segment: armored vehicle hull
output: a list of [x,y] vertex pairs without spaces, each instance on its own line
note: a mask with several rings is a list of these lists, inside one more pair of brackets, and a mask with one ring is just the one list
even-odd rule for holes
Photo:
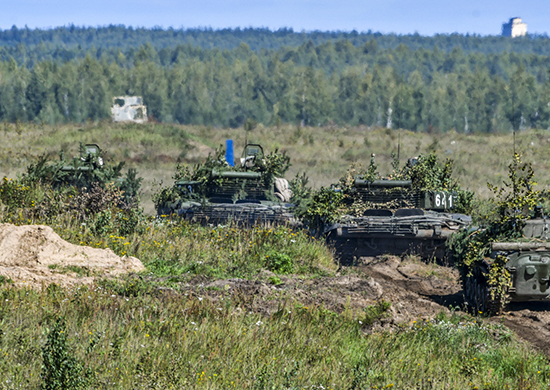
[[450,235],[469,224],[470,217],[460,214],[441,213],[417,209],[399,209],[394,211],[390,210],[376,210],[381,215],[383,211],[386,215],[355,217],[349,217],[344,221],[332,225],[326,231],[327,242],[335,248],[343,264],[351,264],[361,257],[376,256],[386,254],[402,255],[407,254],[419,255],[424,258],[443,258],[445,254],[445,242]]
[[187,220],[204,224],[211,224],[216,225],[221,224],[232,223],[242,227],[281,225],[299,226],[299,222],[294,217],[292,213],[293,204],[284,204],[273,202],[251,202],[243,201],[235,203],[209,203],[205,204],[195,203],[190,203],[182,204],[178,210],[178,215]]
[[[550,242],[547,241],[550,227],[550,218],[537,218],[525,222],[523,239],[533,241],[513,242],[492,242],[490,255],[486,257],[469,271],[463,270],[463,288],[465,298],[470,305],[478,311],[490,314],[498,312],[504,304],[511,302],[550,300]],[[496,270],[498,274],[508,279],[504,292],[499,294],[492,288],[489,279],[494,267],[498,267],[499,258],[503,265],[501,270]]]
[[326,227],[324,232],[327,242],[335,248],[336,253],[343,264],[352,264],[360,258],[388,254],[397,255],[414,254],[422,257],[443,259],[445,255],[445,242],[450,235],[471,223],[470,216],[451,213],[457,199],[457,193],[446,191],[425,191],[413,189],[412,180],[377,180],[369,181],[355,178],[353,186],[347,193],[348,206],[363,205],[364,210],[360,216],[345,215],[336,223]]

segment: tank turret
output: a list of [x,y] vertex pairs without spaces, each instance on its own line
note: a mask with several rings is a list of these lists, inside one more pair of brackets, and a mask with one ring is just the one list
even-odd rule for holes
[[280,177],[289,167],[289,158],[283,153],[273,153],[266,156],[260,144],[246,144],[238,164],[231,164],[225,160],[221,151],[217,152],[215,156],[209,156],[205,162],[196,166],[192,172],[180,168],[173,187],[162,190],[156,201],[158,215],[176,214],[186,219],[202,223],[217,224],[231,221],[241,225],[251,226],[260,223],[295,223],[291,210],[290,200],[292,193],[287,180]]
[[[337,253],[344,264],[350,264],[363,257],[391,254],[397,255],[416,254],[426,258],[443,258],[445,254],[445,242],[449,236],[471,223],[471,218],[467,215],[453,212],[459,203],[459,193],[456,186],[449,185],[449,171],[442,170],[442,175],[433,179],[429,189],[418,184],[422,183],[411,166],[418,163],[435,166],[438,158],[430,157],[417,159],[413,163],[409,161],[398,178],[382,179],[377,178],[372,169],[370,173],[353,177],[350,184],[348,179],[346,185],[341,185],[336,189],[343,192],[344,213],[336,221],[326,226],[324,232],[328,243],[335,247]],[[374,164],[374,155],[371,160],[371,168]]]

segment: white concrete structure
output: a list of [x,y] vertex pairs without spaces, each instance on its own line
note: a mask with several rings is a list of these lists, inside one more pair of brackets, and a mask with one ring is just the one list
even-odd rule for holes
[[515,37],[525,36],[527,33],[527,24],[522,22],[522,18],[516,17],[510,19],[508,23],[504,23],[502,26],[502,36]]
[[145,105],[143,105],[143,101],[141,96],[120,96],[113,98],[113,107],[111,108],[112,116],[114,122],[129,122],[142,123],[147,122],[147,109]]

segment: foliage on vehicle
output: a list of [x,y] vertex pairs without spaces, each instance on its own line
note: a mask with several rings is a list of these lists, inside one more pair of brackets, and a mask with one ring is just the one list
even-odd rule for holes
[[[283,177],[290,166],[290,158],[285,151],[281,152],[277,149],[266,155],[254,156],[250,164],[244,164],[238,163],[231,167],[225,159],[225,153],[223,148],[219,147],[201,163],[197,164],[191,169],[186,165],[178,164],[173,177],[176,183],[182,181],[195,183],[193,191],[189,191],[187,187],[175,185],[161,188],[153,196],[153,202],[158,210],[165,205],[175,203],[182,200],[204,201],[212,187],[222,187],[228,183],[230,179],[212,173],[233,172],[256,172],[261,174],[261,178],[257,184],[258,189],[266,192],[268,197],[272,197],[272,189],[276,178]],[[239,196],[246,199],[246,192]]]
[[472,207],[473,193],[461,189],[456,180],[452,179],[453,161],[448,158],[442,165],[435,153],[409,160],[401,169],[397,159],[393,155],[393,173],[384,178],[379,172],[374,153],[367,168],[359,163],[353,163],[344,175],[339,181],[338,188],[323,188],[312,193],[309,201],[303,202],[302,206],[297,208],[295,214],[315,229],[322,225],[336,221],[343,215],[349,215],[362,216],[365,210],[378,206],[364,201],[357,194],[355,185],[357,178],[369,182],[382,179],[393,180],[411,180],[412,184],[411,188],[390,188],[379,190],[388,194],[397,191],[411,194],[416,191],[428,191],[432,190],[456,192],[459,196],[452,209],[456,212],[469,213]]
[[89,152],[81,142],[79,146],[79,155],[69,160],[65,158],[63,150],[59,154],[59,162],[52,161],[47,154],[39,157],[37,162],[29,165],[21,178],[21,182],[28,185],[35,184],[41,184],[57,189],[64,187],[74,187],[80,191],[87,191],[95,184],[105,188],[109,185],[114,185],[124,191],[124,198],[126,202],[136,202],[143,178],[138,178],[136,169],[129,169],[124,177],[122,173],[124,161],[114,165],[105,163],[103,154],[98,147],[94,148],[94,152]]
[[309,199],[313,191],[311,187],[309,187],[309,180],[308,176],[304,173],[301,174],[297,173],[294,178],[295,179],[290,180],[289,185],[292,190],[292,194],[291,203],[297,205],[301,204]]
[[338,220],[344,212],[343,207],[344,194],[331,188],[321,187],[320,189],[312,192],[310,197],[298,205],[294,210],[294,215],[298,218],[311,230],[318,234],[322,233],[321,230],[324,225]]
[[56,219],[59,215],[63,215],[81,223],[88,224],[97,230],[105,233],[113,231],[123,231],[127,234],[134,232],[140,221],[144,218],[143,211],[139,207],[138,193],[142,179],[137,177],[137,170],[129,169],[125,177],[121,178],[122,163],[112,166],[105,166],[100,153],[87,153],[83,145],[80,145],[80,156],[69,161],[65,160],[61,152],[59,162],[51,162],[46,155],[40,157],[36,163],[30,165],[25,172],[17,179],[4,178],[0,183],[0,207],[4,221],[18,224],[36,221],[47,223]]
[[447,158],[444,163],[440,163],[436,154],[432,153],[425,156],[423,155],[419,156],[415,163],[407,163],[402,172],[402,177],[412,180],[412,188],[424,191],[448,191],[457,193],[457,197],[454,205],[454,211],[460,213],[470,214],[473,207],[474,192],[462,189],[459,185],[457,180],[452,177],[454,165],[454,160]]
[[[535,189],[534,171],[531,164],[522,162],[520,155],[515,154],[512,162],[509,166],[508,181],[503,182],[502,187],[490,184],[487,185],[496,197],[492,201],[495,207],[483,218],[486,222],[486,226],[475,231],[462,231],[452,236],[447,244],[450,256],[458,265],[463,276],[471,276],[472,270],[480,265],[491,252],[491,243],[499,241],[510,241],[521,240],[526,220],[531,218],[536,207],[540,205],[544,192]],[[511,282],[510,273],[504,268],[507,261],[506,256],[498,255],[491,261],[490,272],[486,275],[492,299],[505,305],[505,297]]]
[[196,164],[192,171],[186,166],[178,165],[174,177],[175,180],[182,180],[197,181],[205,183],[211,180],[211,173],[213,170],[222,171],[247,172],[259,172],[263,174],[266,182],[271,184],[275,177],[282,177],[290,167],[290,158],[285,151],[280,153],[278,149],[266,155],[254,159],[254,163],[249,166],[243,165],[238,163],[231,167],[225,159],[225,152],[223,148],[219,147],[214,152],[214,154],[209,154],[205,161],[201,164]]
[[123,163],[113,165],[105,164],[99,148],[95,145],[81,145],[79,156],[67,161],[61,151],[59,161],[53,162],[45,155],[39,157],[37,162],[28,166],[25,172],[17,179],[4,178],[0,183],[0,211],[2,211],[4,221],[18,224],[35,222],[48,223],[56,219],[60,214],[84,224],[88,224],[96,230],[105,233],[122,230],[126,234],[132,233],[137,229],[140,220],[144,219],[143,210],[139,208],[139,191],[143,178],[138,178],[136,169],[129,169],[123,178],[122,173]]
[[381,177],[378,171],[378,166],[375,161],[375,157],[374,153],[371,157],[369,167],[365,168],[363,164],[356,162],[352,163],[346,172],[343,177],[340,178],[339,183],[340,188],[345,192],[347,192],[353,188],[356,178],[360,178],[369,181],[377,180]]
[[[453,208],[454,212],[469,214],[472,209],[472,205],[474,194],[473,192],[461,189],[457,181],[452,177],[453,171],[453,160],[447,159],[442,163],[440,162],[438,156],[434,153],[426,155],[421,155],[417,158],[409,159],[403,167],[400,167],[399,161],[393,153],[392,156],[392,166],[393,170],[391,174],[384,177],[379,173],[374,153],[372,156],[368,168],[359,163],[353,163],[344,176],[340,179],[339,183],[341,190],[345,193],[346,203],[355,208],[360,212],[364,209],[373,206],[366,204],[362,208],[357,204],[359,200],[354,198],[354,184],[356,179],[361,179],[370,182],[381,179],[386,180],[409,180],[413,183],[409,191],[444,191],[453,192],[457,194]],[[397,189],[389,188],[385,192],[390,193]],[[400,187],[398,191],[407,191]]]
[[427,190],[456,190],[458,185],[452,177],[453,165],[453,160],[447,158],[443,164],[440,163],[437,155],[433,153],[424,156],[424,155],[419,156],[416,162],[407,163],[407,164],[403,169],[403,176],[411,180],[414,189]]

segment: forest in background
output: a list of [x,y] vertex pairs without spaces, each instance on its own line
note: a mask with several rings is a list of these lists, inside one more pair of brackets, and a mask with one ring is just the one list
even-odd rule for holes
[[550,39],[544,35],[511,39],[505,37],[450,34],[432,36],[347,32],[294,32],[291,28],[272,31],[265,29],[146,29],[117,26],[95,28],[68,26],[48,30],[12,29],[0,31],[0,121],[52,124],[103,120],[109,118],[113,97],[119,95],[142,95],[152,118],[160,122],[225,127],[290,124],[313,126],[332,124],[348,126],[362,125],[435,132],[493,133],[521,129],[550,127],[550,75],[549,71]]

